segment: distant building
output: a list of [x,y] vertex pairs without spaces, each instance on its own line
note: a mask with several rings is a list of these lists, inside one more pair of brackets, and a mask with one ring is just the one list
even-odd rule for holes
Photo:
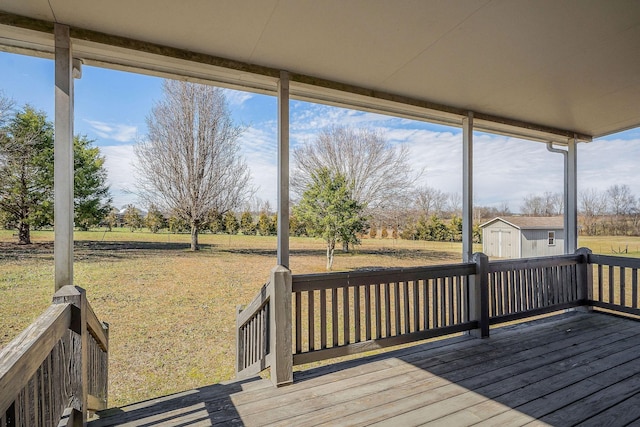
[[564,254],[565,233],[563,217],[533,217],[515,216],[505,219],[497,217],[481,225],[483,241],[483,251],[488,257],[511,258],[522,258],[557,255]]

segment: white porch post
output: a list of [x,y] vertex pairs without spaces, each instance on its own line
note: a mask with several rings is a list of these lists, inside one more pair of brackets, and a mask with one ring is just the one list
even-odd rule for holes
[[74,218],[73,163],[73,69],[72,50],[68,26],[55,24],[54,30],[55,40],[55,131],[54,154],[54,240],[55,278],[55,291],[67,285],[73,285],[73,222]]
[[471,262],[473,251],[473,112],[468,112],[467,117],[463,118],[462,124],[463,132],[463,205],[462,222],[463,262]]
[[566,189],[566,197],[565,216],[566,220],[565,253],[572,254],[577,250],[578,229],[577,218],[577,142],[575,138],[568,139],[568,153],[567,166],[565,171]]
[[287,72],[281,71],[278,86],[278,184],[277,241],[277,264],[289,268],[289,76]]

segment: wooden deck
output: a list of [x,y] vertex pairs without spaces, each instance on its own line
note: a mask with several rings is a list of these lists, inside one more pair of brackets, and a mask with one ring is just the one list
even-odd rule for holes
[[597,313],[570,312],[559,316],[492,330],[491,339],[482,339],[460,336],[375,356],[298,372],[293,385],[276,389],[266,380],[254,379],[210,386],[103,412],[101,419],[91,422],[92,427],[119,425],[134,426],[168,425],[177,426],[242,425],[250,426],[375,425],[409,426],[414,425],[444,425],[448,426],[479,425],[503,426],[510,425],[615,425],[640,424],[640,322]]

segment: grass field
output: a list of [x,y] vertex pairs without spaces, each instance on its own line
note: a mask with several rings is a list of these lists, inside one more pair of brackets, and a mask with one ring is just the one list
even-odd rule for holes
[[[276,241],[274,237],[201,235],[202,251],[195,253],[189,251],[189,235],[156,234],[119,230],[111,232],[95,231],[75,233],[74,283],[86,289],[89,300],[99,318],[110,323],[110,405],[120,405],[228,379],[234,376],[235,306],[249,302],[265,281],[276,260]],[[32,246],[17,246],[11,231],[0,231],[0,346],[7,343],[34,320],[50,303],[53,292],[53,233],[49,231],[34,232]],[[460,243],[413,242],[386,240],[366,240],[350,254],[336,253],[334,270],[347,270],[365,267],[409,266],[459,262],[461,250]],[[291,267],[294,273],[324,272],[325,263],[323,242],[317,239],[293,238],[291,242]]]
[[[111,232],[98,231],[76,232],[74,275],[75,284],[86,289],[89,300],[99,318],[110,323],[110,406],[116,406],[229,379],[234,375],[235,307],[250,301],[267,278],[276,258],[274,237],[201,235],[202,251],[195,253],[189,251],[189,235],[156,234],[119,230]],[[6,344],[37,317],[50,303],[53,292],[53,233],[49,231],[34,232],[32,246],[17,246],[11,231],[0,231],[0,347]],[[360,268],[427,265],[460,262],[461,243],[422,242],[368,239],[351,254],[336,253],[334,270],[348,270]],[[294,273],[324,272],[325,263],[323,242],[317,239],[293,238],[291,242],[291,268]],[[583,238],[579,245],[593,248],[594,252],[607,253],[627,246],[631,256],[639,256],[640,239]]]

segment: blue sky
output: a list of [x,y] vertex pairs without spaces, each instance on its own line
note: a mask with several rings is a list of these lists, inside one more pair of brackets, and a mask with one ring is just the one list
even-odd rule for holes
[[[136,204],[133,145],[147,134],[145,120],[155,102],[161,98],[162,79],[142,75],[84,66],[82,78],[75,81],[75,133],[85,134],[96,142],[105,157],[114,204],[118,208],[128,203]],[[448,193],[461,193],[461,129],[315,104],[291,101],[291,144],[294,149],[297,144],[311,142],[319,130],[331,125],[340,124],[383,131],[391,144],[404,144],[409,147],[414,170],[424,170],[418,184],[437,188]],[[506,202],[514,213],[518,211],[524,197],[533,193],[562,191],[562,156],[547,152],[545,144],[483,133],[474,133],[474,187],[476,204],[498,206]],[[276,97],[227,90],[227,96],[234,120],[247,128],[240,140],[243,153],[251,169],[257,196],[275,206],[276,194]],[[612,184],[628,184],[635,195],[640,196],[640,182],[637,161],[640,157],[640,128],[599,139],[589,144],[580,144],[578,149],[579,189],[595,188],[602,191]],[[29,104],[46,112],[52,121],[54,116],[53,61],[0,52],[0,91],[17,102],[18,106]]]

